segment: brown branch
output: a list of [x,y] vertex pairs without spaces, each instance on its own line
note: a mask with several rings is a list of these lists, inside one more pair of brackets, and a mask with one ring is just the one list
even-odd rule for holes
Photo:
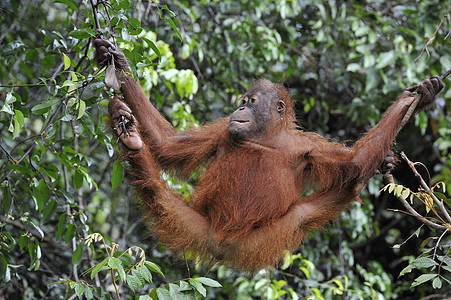
[[102,38],[102,31],[100,25],[100,23],[98,19],[97,12],[97,8],[99,3],[95,4],[94,1],[95,0],[90,0],[91,5],[92,7],[94,20],[96,25],[96,29]]
[[422,187],[434,201],[439,207],[441,211],[444,215],[447,220],[447,222],[451,223],[451,217],[448,213],[443,203],[443,200],[439,200],[433,193],[430,188],[426,183],[415,167],[415,164],[408,159],[404,152],[401,152],[401,156],[407,163],[412,170],[418,180],[419,180]]
[[[450,229],[450,225],[441,225],[433,222],[429,220],[425,217],[420,214],[400,195],[396,196],[396,197],[407,210],[410,214],[418,219],[426,225],[439,230],[445,230],[445,231]],[[415,168],[414,163],[413,164],[402,151],[401,155],[403,159],[407,162],[413,171],[416,177],[419,178],[421,183],[424,189],[423,183],[424,183],[431,196],[435,197],[432,193],[429,188]],[[394,184],[394,179],[389,169],[383,176],[383,180],[384,184]],[[448,219],[449,216],[442,202],[440,206],[439,204],[440,209]]]
[[[432,42],[435,38],[444,21],[451,9],[448,9],[448,10],[444,15],[441,20],[441,21],[437,27],[431,38],[427,38],[427,35],[426,38],[425,44],[420,54],[414,61],[415,62],[421,57],[425,50],[428,55],[428,60],[429,58],[429,52],[428,47]],[[444,37],[446,39],[448,35]]]
[[[413,216],[420,220],[420,221],[426,225],[439,230],[446,230],[449,228],[443,225],[437,224],[428,220],[417,212],[405,199],[400,196],[396,196],[396,197],[410,213]],[[392,174],[387,174],[389,175],[384,175],[384,183],[388,184],[390,183],[394,183],[393,176]]]

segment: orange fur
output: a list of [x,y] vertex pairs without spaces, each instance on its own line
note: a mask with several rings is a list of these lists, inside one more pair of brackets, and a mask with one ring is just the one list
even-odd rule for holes
[[[124,150],[123,155],[129,163],[142,204],[147,214],[153,221],[152,227],[159,240],[173,250],[195,253],[205,260],[218,261],[234,268],[241,268],[253,271],[275,264],[283,257],[284,250],[294,251],[310,229],[320,229],[343,211],[351,201],[357,200],[361,187],[374,173],[387,154],[393,141],[402,118],[408,108],[410,94],[404,94],[387,112],[381,122],[360,139],[354,146],[349,148],[337,143],[333,143],[316,134],[301,131],[295,128],[292,100],[285,88],[265,80],[257,82],[251,89],[270,89],[276,97],[283,99],[287,105],[281,126],[268,129],[263,137],[256,142],[235,143],[229,138],[227,128],[230,118],[224,118],[201,127],[175,133],[170,125],[147,100],[138,83],[128,78],[122,86],[125,102],[131,109],[138,122],[138,130],[145,145],[141,151]],[[166,186],[160,177],[160,170],[170,170],[187,179],[193,171],[201,171],[201,177],[189,202]],[[307,189],[315,190],[313,194],[302,197]]]

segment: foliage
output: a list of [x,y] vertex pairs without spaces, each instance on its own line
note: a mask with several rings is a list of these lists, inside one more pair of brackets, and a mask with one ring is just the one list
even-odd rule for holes
[[[131,247],[120,254],[116,251],[120,248],[118,244],[113,243],[108,247],[103,236],[97,233],[92,233],[85,240],[86,246],[91,246],[93,242],[102,241],[107,257],[98,264],[88,270],[86,273],[90,273],[90,279],[93,280],[100,271],[109,271],[116,295],[117,299],[121,299],[120,292],[121,288],[126,285],[134,293],[145,288],[147,283],[152,284],[153,282],[151,271],[165,276],[158,265],[150,261],[146,260],[145,252],[142,248],[135,246]],[[196,299],[196,292],[203,296],[206,296],[206,289],[203,285],[214,287],[222,286],[214,280],[204,277],[198,278],[189,278],[176,282],[170,283],[165,286],[154,288],[146,294],[138,297],[141,299],[152,299],[151,297],[159,299]],[[57,282],[56,284],[69,284],[70,288],[73,289],[77,296],[81,298],[83,296],[88,299],[98,298],[101,299],[111,299],[111,295],[103,292],[101,288],[96,288],[85,281],[75,281],[68,279]],[[136,257],[139,257],[139,261],[135,263],[131,261],[134,252]]]
[[[0,267],[0,297],[11,299],[64,298],[79,295],[108,298],[123,274],[131,262],[127,259],[116,260],[119,253],[107,257],[84,246],[84,240],[95,232],[101,233],[106,244],[138,245],[151,261],[160,265],[166,277],[152,276],[152,285],[163,294],[186,288],[214,299],[286,298],[333,299],[393,299],[448,291],[443,285],[439,290],[438,280],[447,267],[446,253],[434,256],[424,248],[418,250],[422,240],[431,237],[436,241],[440,236],[428,230],[418,232],[419,240],[409,239],[403,248],[390,247],[407,239],[418,222],[386,208],[399,208],[397,203],[380,194],[381,178],[371,181],[362,195],[362,203],[357,203],[325,232],[313,232],[295,255],[286,258],[281,265],[253,275],[214,266],[208,273],[207,265],[191,263],[187,266],[150,238],[139,217],[139,208],[129,204],[134,195],[118,159],[116,145],[108,129],[106,105],[112,93],[103,84],[104,72],[91,63],[94,53],[90,40],[98,34],[90,1],[59,0],[17,1],[0,2],[1,53],[0,70]],[[156,1],[113,0],[101,2],[97,16],[104,35],[115,41],[128,57],[135,75],[157,108],[179,129],[213,120],[232,111],[239,96],[253,79],[263,77],[286,84],[297,101],[296,110],[300,126],[343,141],[353,140],[379,120],[381,113],[404,87],[416,84],[432,74],[441,74],[451,67],[450,26],[447,1],[423,0],[412,3],[393,1],[244,1],[169,1],[163,5]],[[419,114],[398,138],[398,147],[426,164],[435,182],[451,183],[451,129],[450,89],[446,88],[439,97],[435,111]],[[104,260],[116,276],[109,275],[98,281],[89,276]],[[194,182],[181,183],[170,178],[170,185],[188,196]],[[402,185],[412,190],[405,166],[400,163],[397,174]],[[221,282],[222,289],[202,289],[210,279],[204,279],[206,272],[211,280]],[[121,279],[130,288],[143,282],[131,271],[134,280]],[[419,273],[424,258],[432,259],[437,265],[426,266],[426,274]],[[408,259],[415,268],[398,278]],[[119,292],[122,298],[134,292],[123,285]],[[167,283],[181,278],[191,278],[176,285]],[[428,278],[434,287],[420,283]],[[110,273],[99,270],[98,275]]]
[[[443,193],[447,190],[443,182],[439,182],[428,190],[421,189],[417,192],[414,192],[402,185],[391,183],[385,186],[381,191],[387,191],[404,200],[409,199],[412,206],[415,199],[419,200],[424,206],[425,216],[421,216],[420,220],[426,220],[432,224],[441,224],[444,230],[442,234],[438,237],[430,236],[423,240],[420,247],[420,255],[416,258],[410,260],[409,265],[402,270],[399,276],[403,276],[415,269],[430,269],[429,272],[436,271],[435,273],[429,273],[423,274],[416,278],[410,287],[415,287],[428,281],[432,281],[432,288],[437,289],[442,288],[443,280],[446,284],[451,285],[449,278],[451,270],[451,245],[448,243],[450,239],[449,232],[451,228],[451,199],[447,198]],[[418,237],[421,229],[421,226],[411,237],[415,235]],[[393,247],[400,248],[403,244],[398,244]],[[409,214],[413,210],[409,208]],[[427,216],[430,212],[433,216]],[[433,247],[430,246],[436,241]]]

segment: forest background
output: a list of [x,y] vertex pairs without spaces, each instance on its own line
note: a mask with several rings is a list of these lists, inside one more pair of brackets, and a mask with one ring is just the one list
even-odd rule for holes
[[[200,297],[215,299],[392,299],[444,298],[451,295],[450,189],[451,185],[451,92],[449,79],[437,100],[436,109],[416,115],[397,137],[396,152],[403,152],[413,161],[430,188],[429,196],[415,194],[420,184],[408,164],[402,158],[393,174],[399,186],[384,191],[381,176],[375,176],[361,194],[362,202],[356,203],[325,231],[312,232],[296,253],[272,268],[253,275],[174,257],[150,236],[137,206],[133,204],[134,192],[118,159],[116,144],[109,129],[106,108],[112,93],[103,82],[105,72],[94,65],[92,39],[97,33],[96,18],[105,35],[123,49],[153,104],[180,130],[227,115],[236,108],[239,97],[255,79],[265,78],[286,84],[295,100],[298,123],[303,128],[350,145],[379,120],[386,109],[405,88],[451,69],[450,22],[450,0],[384,1],[245,1],[171,1],[120,0],[104,1],[70,0],[12,1],[0,0],[0,291],[1,299],[72,299],[79,296],[86,298],[193,299]],[[392,194],[402,195],[420,214],[449,230],[430,228],[409,213]],[[193,190],[191,184],[177,181],[164,174],[172,187],[187,195]],[[92,7],[99,9],[95,19]]]

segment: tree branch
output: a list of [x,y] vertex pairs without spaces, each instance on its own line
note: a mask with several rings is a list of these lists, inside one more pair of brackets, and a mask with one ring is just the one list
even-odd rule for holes
[[419,180],[422,187],[434,201],[437,204],[447,220],[447,222],[451,223],[451,218],[446,209],[443,203],[443,200],[439,200],[433,193],[422,177],[416,169],[414,163],[408,159],[404,152],[401,152],[401,156],[407,163],[412,170],[418,180]]
[[[425,217],[420,214],[400,195],[396,196],[396,197],[402,204],[406,208],[408,212],[419,220],[426,225],[439,230],[449,230],[451,225],[441,225],[433,222],[429,220]],[[430,189],[415,168],[414,163],[413,164],[402,151],[401,155],[404,160],[408,163],[417,178],[420,179],[420,182],[423,188],[427,189],[428,194],[436,198],[432,193]],[[383,176],[383,180],[384,184],[394,184],[394,180],[393,176],[389,169]],[[440,206],[439,204],[440,211],[444,213],[448,220],[449,215],[444,206],[442,202]],[[437,198],[438,203],[439,202]]]

